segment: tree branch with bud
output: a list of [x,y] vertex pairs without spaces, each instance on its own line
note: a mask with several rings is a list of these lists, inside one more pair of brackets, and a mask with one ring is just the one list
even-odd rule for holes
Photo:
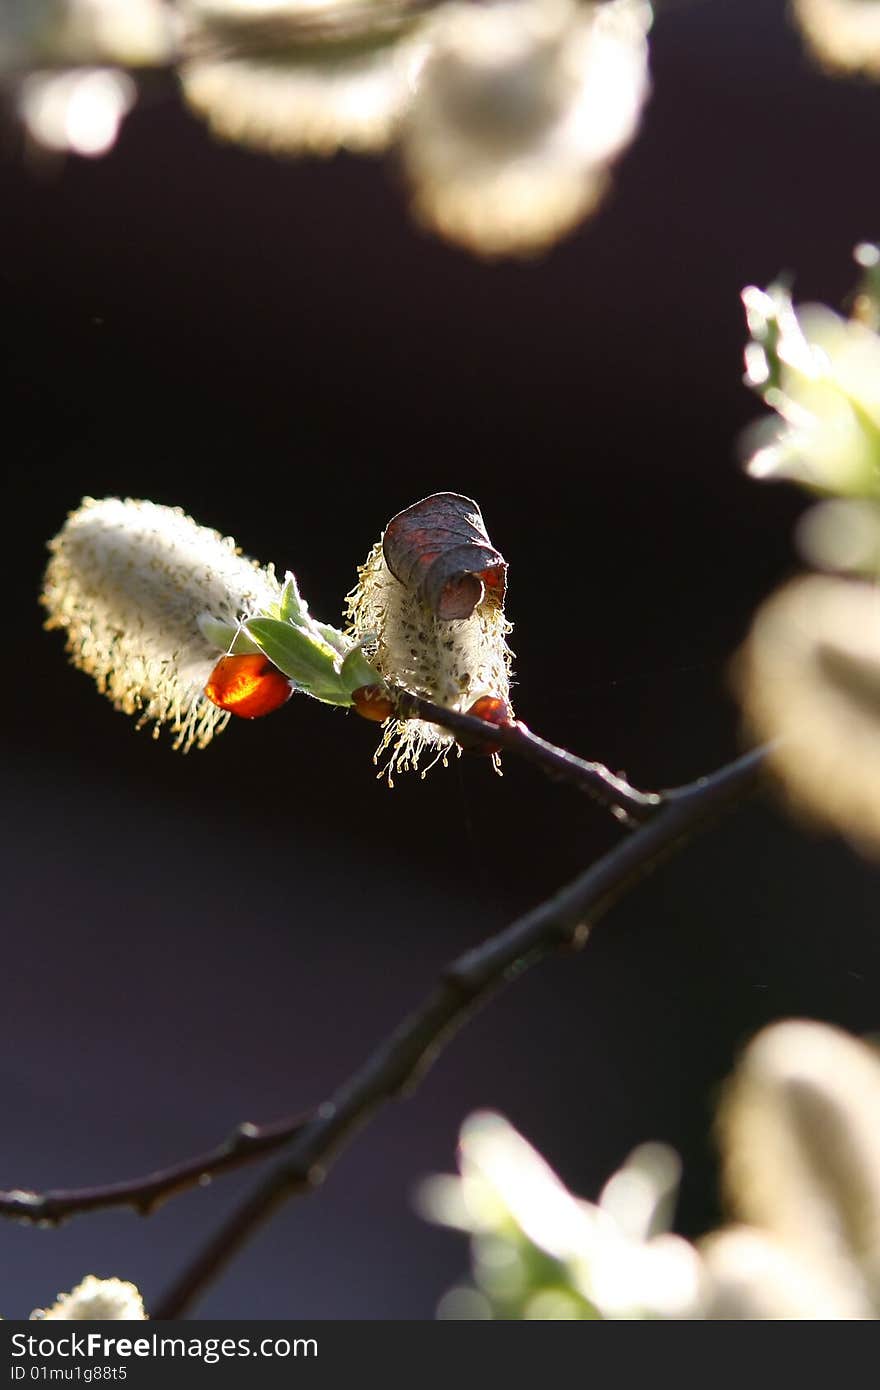
[[514,717],[510,701],[511,653],[507,645],[507,564],[491,544],[477,504],[458,494],[441,492],[394,516],[358,573],[358,583],[347,597],[344,628],[315,620],[291,573],[280,583],[273,568],[242,557],[233,541],[198,525],[180,511],[146,502],[86,499],[52,543],[42,600],[48,612],[47,626],[65,630],[69,654],[118,708],[171,730],[178,748],[205,747],[234,714],[247,720],[274,712],[296,692],[383,724],[378,756],[389,753],[382,777],[417,767],[423,755],[442,762],[465,747],[498,760],[501,751],[512,752],[586,791],[633,829],[633,833],[557,894],[450,965],[433,991],[332,1095],[304,1117],[287,1117],[263,1126],[242,1124],[216,1149],[130,1181],[83,1189],[0,1193],[0,1215],[47,1224],[104,1207],[131,1206],[145,1214],[173,1195],[284,1147],[287,1156],[184,1271],[153,1312],[156,1317],[179,1317],[267,1216],[294,1194],[314,1188],[341,1149],[387,1100],[413,1088],[437,1054],[480,1005],[510,980],[560,947],[579,946],[610,906],[719,814],[755,789],[765,755],[760,748],[705,779],[661,793],[638,792],[622,777],[544,741]]
[[154,1318],[180,1317],[264,1220],[285,1201],[318,1185],[335,1157],[386,1101],[413,1090],[437,1055],[483,1003],[503,986],[559,948],[583,946],[591,928],[650,872],[720,815],[756,789],[762,774],[765,750],[757,749],[708,777],[664,793],[657,814],[564,888],[511,925],[451,962],[433,992],[376,1048],[350,1078],[312,1112],[262,1125],[242,1124],[216,1149],[140,1178],[99,1187],[38,1192],[18,1191],[0,1193],[0,1216],[46,1225],[102,1208],[130,1206],[147,1215],[167,1199],[220,1174],[258,1160],[279,1149],[288,1149],[286,1160],[229,1219],[153,1310]]
[[292,1139],[285,1159],[222,1226],[153,1308],[152,1316],[162,1319],[181,1318],[264,1221],[289,1199],[318,1187],[341,1150],[387,1101],[411,1093],[444,1047],[484,1002],[500,988],[560,948],[584,946],[590,930],[621,897],[716,818],[756,789],[762,774],[765,750],[757,749],[709,777],[667,792],[663,810],[544,903],[451,963],[432,992],[311,1115]]

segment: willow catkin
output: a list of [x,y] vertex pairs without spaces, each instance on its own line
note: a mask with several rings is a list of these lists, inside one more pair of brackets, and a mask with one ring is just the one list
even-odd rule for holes
[[46,627],[64,629],[70,661],[95,679],[98,687],[121,712],[138,715],[138,726],[154,722],[154,735],[166,724],[175,736],[175,748],[205,747],[230,717],[205,697],[204,688],[218,657],[218,647],[205,636],[199,622],[207,618],[233,625],[276,604],[281,590],[272,566],[263,567],[240,553],[233,539],[198,524],[181,510],[137,499],[84,499],[52,541],[41,600],[47,611]]
[[[425,602],[392,575],[385,560],[381,541],[375,544],[358,573],[360,582],[347,598],[347,616],[355,637],[375,636],[378,645],[370,660],[380,674],[391,683],[453,710],[464,711],[483,695],[493,695],[508,703],[512,655],[505,638],[513,626],[505,617],[500,600],[488,586],[469,618],[454,620],[437,617]],[[451,733],[421,719],[391,720],[387,722],[375,759],[390,750],[382,775],[417,768],[423,755],[433,753],[433,760],[444,759],[456,742]]]

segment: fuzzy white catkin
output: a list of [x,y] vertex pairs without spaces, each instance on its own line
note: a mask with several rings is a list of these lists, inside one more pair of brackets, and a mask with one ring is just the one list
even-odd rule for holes
[[792,579],[761,605],[732,671],[750,739],[770,742],[769,762],[790,805],[810,821],[843,834],[865,854],[880,857],[880,750],[877,713],[880,702],[880,591],[875,583],[814,574]]
[[30,1320],[87,1320],[94,1321],[117,1320],[146,1320],[147,1316],[140,1293],[134,1284],[115,1278],[101,1279],[89,1274],[69,1293],[61,1293],[51,1308],[33,1310]]
[[703,1316],[709,1320],[859,1320],[872,1316],[865,1300],[836,1270],[818,1261],[806,1260],[801,1252],[782,1241],[774,1234],[758,1227],[732,1225],[713,1233],[701,1241],[699,1247],[707,1277],[706,1282],[707,1296]]
[[181,510],[146,501],[86,498],[52,542],[41,601],[48,611],[46,626],[65,630],[67,650],[74,665],[93,676],[99,688],[120,711],[139,715],[138,726],[154,722],[154,736],[165,723],[175,736],[175,748],[205,747],[230,717],[204,696],[204,687],[218,658],[218,650],[201,632],[198,621],[206,616],[231,624],[268,608],[279,599],[280,586],[271,565],[264,568],[240,554],[233,539],[198,524]]
[[825,67],[845,73],[861,72],[872,78],[880,78],[880,7],[865,0],[792,0],[792,11],[816,57]]
[[[512,627],[495,595],[488,589],[467,620],[442,620],[390,573],[379,541],[359,569],[359,583],[347,598],[347,614],[353,635],[359,639],[375,633],[379,645],[371,663],[389,681],[457,712],[467,709],[480,697],[488,694],[509,702],[512,654],[505,640]],[[391,750],[383,775],[414,769],[425,752],[434,753],[434,761],[444,758],[456,742],[450,733],[424,720],[390,720],[386,724],[375,760],[387,749]]]
[[275,154],[331,156],[341,149],[373,154],[387,147],[410,100],[424,45],[409,32],[407,6],[358,0],[338,6],[317,6],[309,0],[262,0],[258,4],[215,0],[187,0],[185,7],[192,56],[179,67],[184,97],[195,114],[205,119],[216,136]]
[[746,1050],[721,1108],[720,1124],[726,1185],[739,1216],[781,1240],[790,1250],[821,1269],[853,1306],[862,1305],[861,1316],[875,1316],[880,1300],[880,1061],[874,1047],[836,1028],[808,1019],[788,1019],[763,1030]]
[[634,135],[649,88],[646,38],[651,9],[639,0],[613,0],[605,5],[576,4],[569,0],[502,0],[494,5],[448,4],[438,7],[425,29],[430,52],[420,73],[416,95],[402,126],[401,152],[416,215],[431,229],[483,256],[529,256],[543,251],[594,209],[604,194],[610,164]]

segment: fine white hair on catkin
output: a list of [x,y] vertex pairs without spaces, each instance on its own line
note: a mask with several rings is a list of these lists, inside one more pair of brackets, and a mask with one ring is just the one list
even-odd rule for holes
[[[499,600],[489,588],[468,619],[442,620],[391,574],[378,541],[358,571],[359,582],[347,597],[346,617],[355,640],[374,635],[377,645],[369,660],[387,681],[455,711],[464,711],[485,694],[509,701],[512,655],[505,638],[512,629]],[[393,771],[416,770],[423,754],[435,755],[423,774],[439,759],[445,762],[450,750],[461,751],[450,732],[421,719],[398,720],[392,717],[385,723],[375,762],[389,749],[389,759],[380,772],[391,784]],[[493,764],[500,770],[497,754]]]
[[153,721],[155,737],[164,723],[170,727],[176,748],[205,747],[230,717],[204,696],[204,686],[218,658],[218,650],[201,634],[199,619],[207,616],[232,625],[277,603],[281,588],[271,565],[264,567],[240,554],[234,540],[197,523],[180,509],[139,500],[85,498],[52,541],[41,600],[48,613],[45,627],[65,630],[67,651],[73,664],[90,675],[118,710],[139,716],[138,727]]

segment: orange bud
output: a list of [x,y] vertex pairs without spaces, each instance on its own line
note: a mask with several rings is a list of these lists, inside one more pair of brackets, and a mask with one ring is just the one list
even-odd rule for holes
[[361,717],[376,722],[383,722],[395,713],[394,704],[382,685],[375,684],[360,687],[354,690],[351,697],[354,709]]
[[250,719],[264,716],[281,707],[291,696],[293,688],[289,680],[261,653],[224,656],[216,665],[205,687],[205,694],[212,703],[237,716]]
[[[504,700],[498,697],[487,695],[476,700],[466,713],[471,716],[499,726],[510,726],[513,722],[513,714],[510,705]],[[468,751],[487,756],[491,756],[501,751],[501,745],[486,743],[470,743],[458,736],[458,740]]]

